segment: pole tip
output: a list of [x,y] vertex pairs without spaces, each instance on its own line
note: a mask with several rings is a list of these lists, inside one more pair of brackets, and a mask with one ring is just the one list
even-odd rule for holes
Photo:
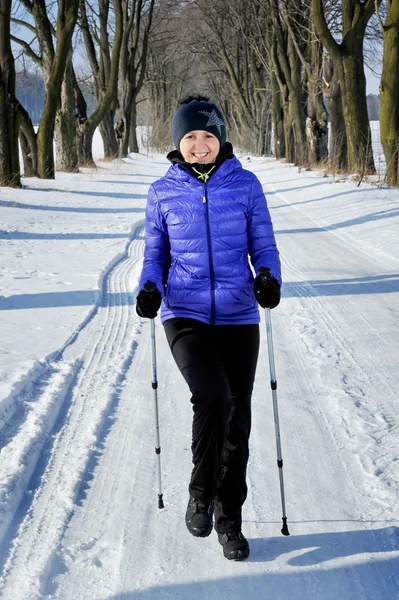
[[283,526],[281,530],[281,533],[286,536],[288,536],[290,535],[287,524],[287,518],[285,517],[283,517]]
[[161,494],[159,494],[158,497],[158,507],[159,509],[163,509],[164,507],[163,499],[163,495]]

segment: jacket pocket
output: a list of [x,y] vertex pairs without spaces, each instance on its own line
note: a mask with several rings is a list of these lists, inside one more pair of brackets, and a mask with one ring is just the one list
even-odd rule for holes
[[173,279],[177,264],[177,263],[176,259],[172,264],[169,270],[168,276],[167,283],[165,298],[167,304],[169,305],[169,301],[172,285],[172,279]]

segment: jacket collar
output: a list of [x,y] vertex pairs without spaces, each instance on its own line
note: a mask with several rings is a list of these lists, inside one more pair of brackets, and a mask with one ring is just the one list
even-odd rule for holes
[[[181,181],[192,181],[194,179],[200,184],[204,183],[199,178],[198,174],[193,171],[194,168],[201,172],[203,171],[205,166],[209,170],[211,165],[192,164],[184,161],[183,157],[179,151],[173,150],[166,157],[173,163],[166,173],[167,178],[177,179]],[[208,181],[213,182],[238,168],[242,168],[241,164],[234,155],[231,143],[227,142],[214,163],[215,167]]]

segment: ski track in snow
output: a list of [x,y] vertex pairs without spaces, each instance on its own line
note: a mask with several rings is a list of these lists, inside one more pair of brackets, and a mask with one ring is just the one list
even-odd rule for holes
[[[43,404],[42,421],[34,435],[30,434],[31,427],[30,411],[7,447],[5,471],[10,473],[3,488],[19,488],[17,493],[3,500],[1,507],[4,515],[4,528],[8,525],[12,514],[10,507],[16,508],[15,501],[20,498],[40,457],[35,446],[43,445],[54,425],[54,412],[58,414],[58,419],[65,421],[53,438],[46,468],[39,466],[43,473],[38,489],[29,491],[35,497],[20,524],[4,567],[1,583],[5,584],[9,572],[18,574],[14,580],[12,574],[10,587],[13,598],[42,598],[45,581],[60,540],[73,512],[74,503],[79,500],[92,461],[118,399],[125,372],[130,366],[135,351],[134,326],[139,330],[138,320],[131,317],[134,301],[143,248],[143,224],[136,225],[136,232],[130,245],[128,258],[119,261],[104,280],[101,305],[84,328],[69,341],[58,361],[48,366],[58,374],[64,372],[65,383],[59,385],[56,411],[51,403],[38,400],[33,410],[39,414],[37,407]],[[56,385],[49,381],[42,396],[49,396]],[[72,390],[68,390],[71,369],[76,380]],[[26,441],[27,449],[22,453],[19,438]],[[77,361],[79,356],[79,375],[73,366]],[[29,470],[24,468],[25,458],[31,463]],[[38,415],[34,414],[33,420],[37,426]],[[23,569],[24,577],[20,578],[19,567]],[[70,396],[66,402],[67,390]]]
[[[291,537],[279,535],[281,511],[267,355],[263,340],[253,398],[254,414],[243,529],[251,543],[251,558],[243,564],[225,561],[214,533],[207,539],[195,539],[187,533],[184,522],[190,464],[191,409],[186,388],[172,360],[161,327],[157,326],[157,341],[162,459],[165,509],[158,511],[155,461],[149,323],[136,318],[134,304],[143,250],[143,222],[136,225],[127,253],[114,264],[103,281],[102,301],[74,336],[30,382],[25,405],[4,418],[0,498],[0,531],[4,535],[0,592],[5,599],[29,600],[50,599],[76,600],[241,599],[243,595],[255,600],[394,600],[399,598],[398,461],[398,448],[393,429],[398,427],[397,391],[390,380],[390,342],[375,318],[380,309],[389,315],[384,319],[395,330],[398,312],[391,295],[368,295],[365,303],[347,293],[323,294],[320,278],[312,280],[307,267],[311,256],[320,267],[328,256],[332,280],[345,264],[343,279],[354,279],[360,264],[366,279],[378,273],[392,278],[396,258],[377,255],[340,230],[328,228],[307,213],[306,206],[290,206],[289,195],[264,182],[265,189],[274,192],[270,205],[276,231],[292,226],[293,236],[278,236],[284,272],[284,298],[273,319],[288,521]],[[299,231],[311,228],[320,230],[307,236]],[[275,198],[287,205],[284,209],[275,206]]]

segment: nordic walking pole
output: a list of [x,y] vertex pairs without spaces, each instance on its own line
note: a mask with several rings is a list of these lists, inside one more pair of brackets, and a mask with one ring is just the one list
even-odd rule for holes
[[277,453],[277,463],[279,470],[280,487],[282,508],[283,516],[282,515],[283,526],[281,530],[282,534],[287,536],[290,535],[288,530],[285,503],[283,472],[283,460],[282,456],[280,432],[277,397],[277,383],[275,369],[273,342],[271,316],[270,309],[266,307],[265,312],[268,349],[270,372],[270,380],[272,392],[275,429]]
[[[152,378],[152,387],[154,394],[155,422],[155,438],[156,442],[155,446],[155,450],[157,457],[158,490],[158,508],[160,509],[164,508],[161,478],[161,460],[160,456],[161,452],[159,428],[158,394],[157,393],[158,387],[157,374],[156,351],[155,324],[154,318],[150,319],[151,329],[152,368],[153,373]],[[155,290],[155,284],[148,282],[144,286],[144,291],[151,292]]]

